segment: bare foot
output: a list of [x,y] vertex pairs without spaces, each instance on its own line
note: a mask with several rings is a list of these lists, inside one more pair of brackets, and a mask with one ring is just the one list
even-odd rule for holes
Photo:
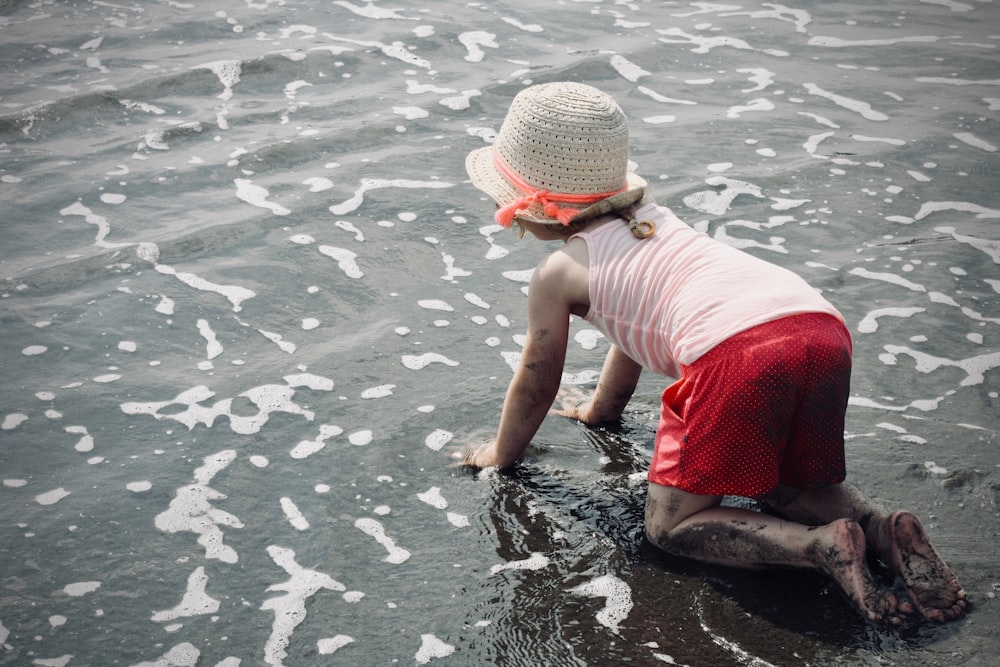
[[915,608],[925,619],[936,622],[945,622],[959,618],[964,614],[966,606],[966,595],[953,572],[935,551],[916,516],[906,511],[898,511],[890,516],[887,523],[889,534],[889,553],[888,564],[901,579]]
[[897,612],[895,595],[875,581],[867,565],[866,556],[866,542],[863,530],[856,522],[848,519],[840,519],[820,528],[829,534],[817,544],[817,565],[834,579],[860,611],[872,622],[888,622],[898,626],[901,620]]

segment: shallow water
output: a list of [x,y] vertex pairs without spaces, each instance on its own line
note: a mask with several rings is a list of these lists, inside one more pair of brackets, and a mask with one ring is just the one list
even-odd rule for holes
[[[1000,197],[999,7],[993,1],[729,3],[625,2],[384,3],[248,0],[210,3],[0,2],[0,210],[3,338],[0,349],[0,663],[15,665],[378,665],[385,664],[986,665],[998,651],[1000,444]],[[494,428],[523,334],[526,277],[549,247],[492,226],[490,205],[465,181],[463,155],[491,140],[513,95],[526,84],[561,79],[584,80],[615,95],[632,121],[633,159],[658,198],[699,229],[802,274],[846,314],[856,340],[856,366],[848,425],[849,476],[877,499],[916,510],[969,593],[974,609],[966,620],[941,628],[876,629],[864,624],[824,579],[803,573],[740,573],[665,559],[640,538],[643,486],[663,379],[645,375],[621,428],[591,431],[555,418],[545,423],[525,464],[513,475],[472,475],[450,466],[452,450]],[[606,342],[576,321],[565,381],[586,385],[597,376]]]

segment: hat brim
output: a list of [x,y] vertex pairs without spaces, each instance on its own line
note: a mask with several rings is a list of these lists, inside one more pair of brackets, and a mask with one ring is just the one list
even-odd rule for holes
[[[474,186],[489,196],[500,206],[504,206],[522,197],[526,194],[507,180],[495,165],[492,155],[493,146],[487,146],[471,151],[466,158],[466,169]],[[578,207],[568,204],[561,206],[580,209],[576,217],[589,218],[604,214],[639,202],[645,194],[646,180],[631,171],[626,174],[626,189],[588,206]],[[556,219],[546,216],[541,205],[533,204],[517,213],[517,217],[541,224],[562,224]]]

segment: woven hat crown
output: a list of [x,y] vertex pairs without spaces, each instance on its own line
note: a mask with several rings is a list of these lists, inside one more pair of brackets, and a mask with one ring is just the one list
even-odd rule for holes
[[494,147],[499,158],[524,181],[539,189],[555,193],[584,195],[617,191],[625,185],[628,166],[628,125],[624,114],[612,97],[594,87],[571,82],[559,82],[533,86],[522,91],[515,97],[498,134]]

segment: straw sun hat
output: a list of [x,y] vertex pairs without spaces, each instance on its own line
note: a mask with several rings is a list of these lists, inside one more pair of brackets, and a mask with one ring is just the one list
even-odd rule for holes
[[624,113],[610,95],[590,86],[572,82],[558,82],[531,86],[516,94],[493,145],[472,151],[466,158],[466,167],[473,184],[492,198],[498,205],[496,221],[507,227],[516,217],[539,223],[568,225],[574,217],[588,218],[626,207],[642,199],[646,181],[628,170],[628,127]]

